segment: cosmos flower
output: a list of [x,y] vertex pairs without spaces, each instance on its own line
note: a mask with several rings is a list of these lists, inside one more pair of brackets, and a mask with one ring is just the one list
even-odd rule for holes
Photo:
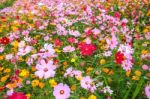
[[71,91],[68,85],[61,83],[60,83],[54,87],[53,95],[54,95],[56,99],[68,99],[70,97],[70,93]]
[[96,89],[96,86],[94,85],[93,80],[89,77],[91,76],[85,76],[87,77],[83,77],[80,82],[82,88],[87,89],[85,90],[89,90],[93,93]]
[[53,65],[53,61],[51,60],[50,60],[46,62],[45,60],[41,60],[39,64],[36,65],[37,72],[36,70],[35,75],[39,77],[39,78],[43,78],[44,77],[46,79],[52,77],[56,76],[55,75],[55,71],[54,70],[56,69],[56,65]]
[[124,54],[119,51],[119,53],[118,51],[115,55],[115,60],[116,64],[122,64],[122,63],[124,60]]
[[73,71],[74,71],[72,67],[71,67],[67,69],[64,75],[64,77],[68,77],[67,76],[73,77],[74,75]]
[[127,60],[125,60],[122,62],[122,66],[125,71],[127,71],[131,70],[132,66],[133,65],[131,61]]
[[6,45],[10,43],[10,39],[6,37],[4,37],[0,39],[0,44],[2,44]]
[[27,96],[25,95],[21,92],[17,92],[13,93],[10,97],[9,95],[9,99],[27,99]]
[[52,44],[45,43],[44,46],[45,47],[39,50],[41,51],[37,54],[43,58],[51,57],[55,57],[56,55],[55,56],[55,51]]
[[146,95],[148,99],[150,99],[150,85],[147,85],[145,88],[145,95]]
[[71,52],[75,51],[75,48],[69,45],[70,46],[67,46],[63,48],[63,52]]
[[110,49],[113,50],[115,47],[116,49],[117,44],[118,46],[118,41],[114,33],[112,33],[112,39],[106,39],[106,41]]
[[78,44],[79,50],[80,48],[81,55],[85,56],[89,56],[93,54],[96,49],[97,49],[95,45],[91,44]]
[[33,48],[32,46],[27,46],[23,48],[19,48],[18,51],[17,55],[19,55],[23,56],[29,53],[30,53]]

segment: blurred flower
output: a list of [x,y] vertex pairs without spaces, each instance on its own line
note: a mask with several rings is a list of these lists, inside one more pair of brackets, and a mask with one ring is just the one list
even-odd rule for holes
[[96,48],[97,49],[95,45],[91,44],[80,44],[79,42],[78,46],[80,50],[81,54],[81,55],[85,56],[89,56],[93,54],[94,52],[95,50],[96,52]]
[[150,85],[147,85],[145,88],[145,93],[148,99],[150,99]]
[[141,71],[137,70],[134,72],[136,76],[141,76]]
[[103,92],[106,93],[112,94],[113,93],[113,89],[112,91],[109,86],[107,86],[103,88]]
[[14,93],[14,90],[12,89],[7,91],[7,95],[10,96]]
[[97,99],[97,97],[96,96],[92,94],[92,95],[89,96],[88,99]]
[[25,95],[21,92],[14,92],[10,97],[9,95],[9,99],[27,99],[27,96]]
[[45,84],[41,82],[40,81],[39,86],[41,89],[44,88]]
[[10,39],[6,37],[4,37],[0,39],[0,43],[6,45],[10,43]]
[[70,46],[67,46],[63,48],[63,52],[71,52],[75,51],[75,48],[69,45]]
[[33,80],[32,82],[32,86],[35,87],[39,85],[39,80]]
[[144,64],[143,66],[142,64],[142,69],[144,70],[148,70],[150,68],[148,66]]
[[118,51],[115,55],[115,62],[118,64],[122,64],[122,63],[124,60],[124,54],[119,51],[119,53]]
[[49,83],[51,87],[55,87],[57,84],[57,82],[53,79],[51,79],[50,78]]
[[72,85],[71,88],[72,91],[75,91],[76,89],[76,85]]
[[91,76],[85,76],[87,77],[83,77],[80,82],[82,88],[87,89],[85,90],[89,90],[93,93],[96,89],[96,87],[93,83],[93,80],[89,77]]
[[104,59],[102,59],[98,62],[102,65],[104,65],[106,62],[106,60]]

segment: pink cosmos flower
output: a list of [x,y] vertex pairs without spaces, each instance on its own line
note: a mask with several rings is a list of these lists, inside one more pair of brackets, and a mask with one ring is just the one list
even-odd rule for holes
[[82,76],[82,72],[78,70],[74,70],[73,73],[76,78],[78,78]]
[[85,40],[86,44],[91,44],[91,42],[92,42],[90,38],[86,38]]
[[58,84],[58,85],[54,87],[53,95],[54,95],[56,99],[68,99],[70,97],[70,93],[71,91],[68,85],[61,83]]
[[55,75],[55,71],[54,70],[56,69],[56,65],[53,65],[53,61],[51,60],[50,59],[47,63],[45,60],[41,60],[39,64],[36,65],[37,72],[36,70],[35,75],[39,77],[39,78],[43,78],[44,77],[46,79],[52,77],[56,76]]
[[150,85],[147,85],[145,88],[145,93],[148,99],[150,99]]
[[64,75],[64,77],[70,76],[71,77],[75,76],[74,75],[73,70],[73,68],[71,67],[67,69]]
[[27,46],[24,48],[19,48],[19,52],[16,54],[19,55],[24,56],[25,55],[29,53],[30,53],[33,48],[32,46]]
[[122,63],[122,66],[125,71],[127,71],[131,70],[133,63],[132,62],[128,60],[124,60]]
[[14,92],[14,90],[12,88],[11,90],[9,90],[5,93],[9,96],[11,96]]
[[148,65],[144,65],[146,64],[142,65],[142,69],[144,70],[148,70],[149,69]]
[[87,77],[83,77],[80,83],[82,88],[87,89],[85,90],[89,90],[93,93],[96,89],[96,86],[94,85],[93,80],[89,77],[91,76],[85,76]]
[[63,52],[72,52],[76,49],[75,48],[69,45],[70,46],[67,46],[63,48]]
[[145,34],[146,39],[150,40],[150,32],[149,32]]
[[49,39],[49,36],[45,36],[44,39],[46,41],[50,40]]
[[106,40],[107,43],[111,50],[115,48],[116,48],[117,44],[118,46],[118,41],[114,33],[112,35],[112,39],[111,40],[107,39]]
[[39,55],[43,58],[51,57],[55,57],[56,55],[55,56],[55,51],[52,44],[50,44],[46,43],[45,45],[44,43],[44,48],[40,49],[40,52],[37,54]]
[[1,54],[4,50],[4,47],[0,47],[0,52]]
[[22,36],[23,35],[25,36],[29,34],[29,31],[26,30],[22,32]]
[[93,34],[96,35],[100,34],[101,31],[98,29],[96,28],[92,30]]
[[69,34],[73,36],[78,37],[82,34],[78,33],[80,32],[76,30],[77,31],[69,30]]

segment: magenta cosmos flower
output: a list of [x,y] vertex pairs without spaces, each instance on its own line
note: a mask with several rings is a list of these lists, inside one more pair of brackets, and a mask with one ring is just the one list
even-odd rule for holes
[[36,65],[37,72],[36,70],[35,75],[39,77],[39,78],[43,78],[44,77],[46,79],[52,77],[56,76],[55,75],[55,71],[53,71],[57,68],[55,67],[57,66],[53,65],[53,61],[51,60],[50,59],[47,63],[45,60],[41,60],[39,64]]
[[53,95],[54,95],[56,99],[68,99],[70,96],[70,89],[68,85],[61,83],[58,84],[58,85],[54,87]]

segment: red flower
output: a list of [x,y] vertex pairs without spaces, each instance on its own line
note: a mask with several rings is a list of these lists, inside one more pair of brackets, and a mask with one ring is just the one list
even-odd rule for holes
[[55,46],[59,46],[59,48],[62,44],[62,43],[59,39],[55,39],[54,42]]
[[119,20],[121,16],[119,12],[115,12],[114,15],[115,18],[119,18]]
[[87,44],[79,43],[78,46],[82,55],[85,56],[89,56],[93,54],[96,49],[96,46],[92,44]]
[[115,55],[115,60],[116,64],[122,64],[122,62],[123,62],[125,58],[124,59],[124,54],[119,51],[119,53],[118,51]]
[[16,92],[18,93],[13,93],[10,97],[9,95],[9,99],[27,99],[27,96],[25,95],[21,92]]
[[6,44],[5,45],[9,43],[10,42],[9,38],[5,37],[4,37],[0,39],[0,43],[2,44]]

